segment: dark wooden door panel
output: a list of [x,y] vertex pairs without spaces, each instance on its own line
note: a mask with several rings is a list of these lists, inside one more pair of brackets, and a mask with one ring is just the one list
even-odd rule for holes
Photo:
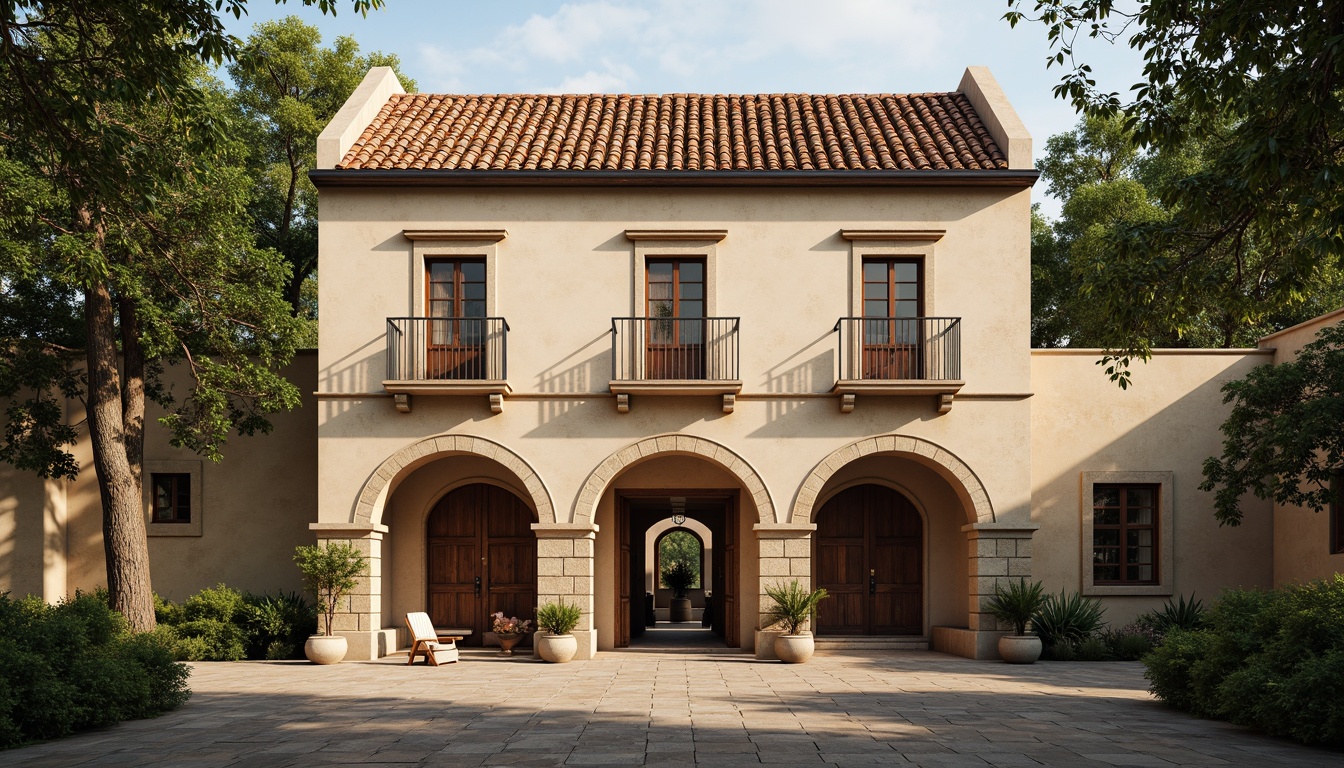
[[465,627],[475,631],[463,644],[480,646],[483,634],[491,629],[491,614],[498,611],[522,618],[534,617],[536,604],[536,539],[530,528],[532,513],[519,498],[506,489],[487,484],[472,484],[452,491],[437,503],[426,522],[427,574],[430,617],[437,626]]
[[858,634],[921,634],[923,626],[923,522],[917,510],[902,494],[886,487],[869,484],[847,489],[826,502],[818,514],[814,568],[817,586],[826,588],[833,597],[819,604],[817,634],[849,635]]

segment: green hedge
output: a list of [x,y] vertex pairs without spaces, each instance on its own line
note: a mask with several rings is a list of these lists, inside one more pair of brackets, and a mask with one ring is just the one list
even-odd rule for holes
[[187,667],[175,661],[169,647],[157,635],[131,633],[121,615],[109,609],[105,595],[80,594],[53,607],[34,597],[15,600],[0,593],[0,748],[9,748],[31,741],[59,738],[84,729],[110,725],[123,720],[152,717],[180,706],[189,696]]
[[156,596],[157,634],[171,647],[176,658],[183,661],[235,661],[245,659],[303,659],[303,645],[308,635],[316,632],[316,609],[299,594],[282,592],[272,595],[250,595],[221,584],[204,590],[176,605]]
[[1171,705],[1202,717],[1226,720],[1310,744],[1344,747],[1344,575],[1337,574],[1333,579],[1268,591],[1229,591],[1204,614],[1202,627],[1192,630],[1172,629],[1158,648],[1144,658],[1153,693]]

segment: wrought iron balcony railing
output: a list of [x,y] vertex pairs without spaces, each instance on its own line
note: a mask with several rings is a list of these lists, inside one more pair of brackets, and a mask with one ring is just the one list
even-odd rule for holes
[[612,382],[695,381],[735,381],[740,378],[739,317],[654,318],[648,317],[612,318]]
[[452,318],[400,317],[387,319],[387,379],[394,381],[503,381],[507,379],[507,335],[509,326],[503,317]]
[[960,317],[919,317],[897,318],[842,317],[833,330],[839,334],[838,381],[942,381],[961,380]]

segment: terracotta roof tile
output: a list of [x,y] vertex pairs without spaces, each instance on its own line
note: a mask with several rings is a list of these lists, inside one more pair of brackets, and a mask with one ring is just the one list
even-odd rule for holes
[[968,101],[961,93],[828,95],[780,94],[738,95],[470,95],[402,94],[392,96],[339,164],[342,169],[587,170],[971,170],[1007,169],[1007,160]]

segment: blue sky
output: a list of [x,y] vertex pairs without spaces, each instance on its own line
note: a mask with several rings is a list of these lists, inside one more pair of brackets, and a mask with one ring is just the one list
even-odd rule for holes
[[[251,0],[250,14],[237,21],[228,16],[230,32],[244,38],[256,22],[295,14],[322,30],[326,42],[339,35],[354,36],[363,51],[394,52],[422,91],[470,93],[499,92],[749,93],[754,92],[913,92],[954,90],[967,65],[988,65],[1032,133],[1038,158],[1048,136],[1070,129],[1078,120],[1071,107],[1051,94],[1062,70],[1046,68],[1047,43],[1042,25],[1024,24],[1013,30],[1002,18],[1007,0],[613,0],[457,2],[450,0],[386,0],[386,7],[362,17],[350,10],[348,0],[338,0],[339,15],[325,16],[296,2],[276,6],[264,0]],[[1126,47],[1097,43],[1079,47],[1104,87],[1124,93],[1138,78],[1142,60]],[[1035,191],[1047,215],[1057,215],[1058,203]]]

